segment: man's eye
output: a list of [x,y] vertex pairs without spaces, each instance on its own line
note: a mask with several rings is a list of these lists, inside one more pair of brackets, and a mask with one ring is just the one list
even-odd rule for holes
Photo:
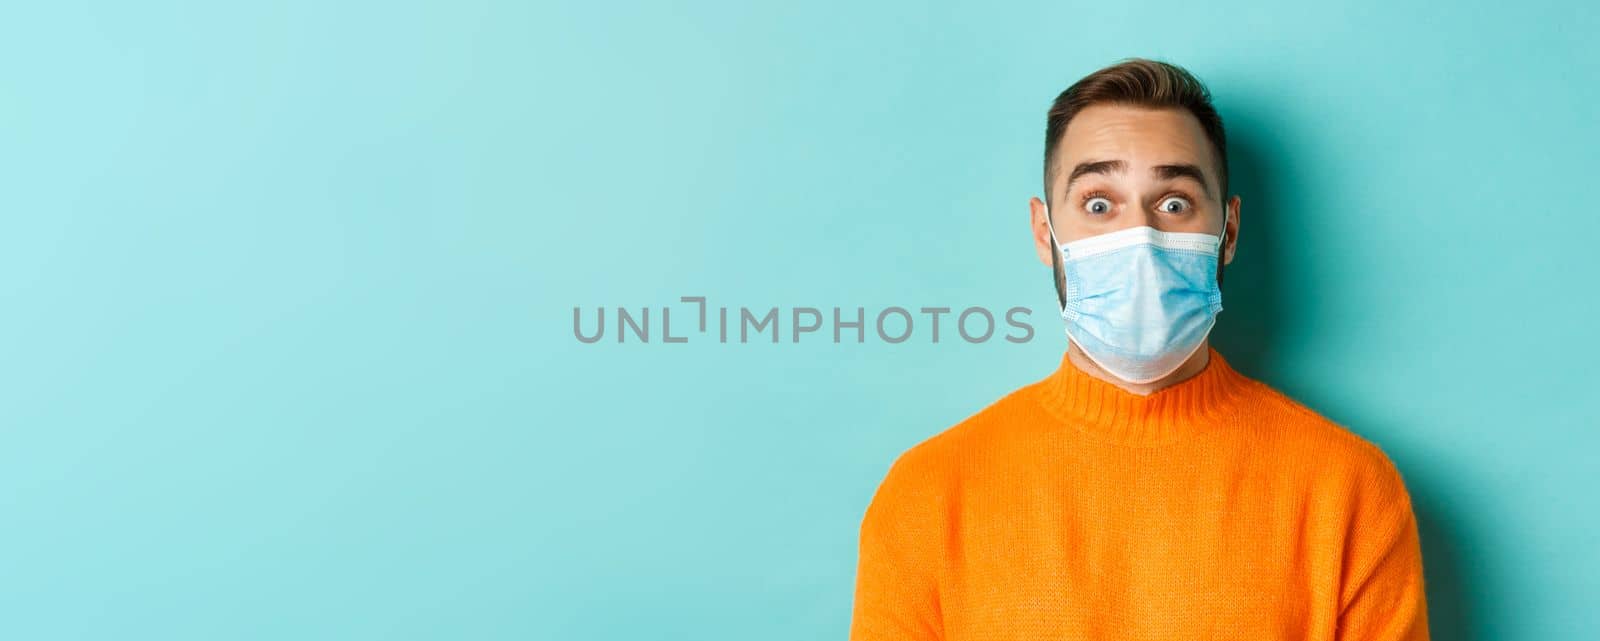
[[1174,196],[1163,200],[1158,206],[1158,210],[1167,213],[1182,213],[1188,210],[1191,206],[1187,199]]
[[1084,206],[1085,210],[1092,214],[1104,214],[1110,212],[1112,205],[1109,199],[1102,197],[1093,197],[1084,202]]

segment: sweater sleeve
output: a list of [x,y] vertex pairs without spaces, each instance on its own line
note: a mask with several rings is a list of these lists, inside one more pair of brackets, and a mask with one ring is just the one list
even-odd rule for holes
[[930,475],[920,472],[912,461],[915,449],[897,459],[878,488],[865,512],[860,528],[858,564],[850,635],[850,641],[934,641],[943,637],[937,585],[941,523],[935,504],[937,493]]
[[1345,583],[1342,589],[1337,641],[1428,641],[1429,634],[1419,533],[1410,498],[1396,469],[1387,457],[1381,455],[1375,479],[1360,501],[1362,507],[1354,524],[1345,562]]

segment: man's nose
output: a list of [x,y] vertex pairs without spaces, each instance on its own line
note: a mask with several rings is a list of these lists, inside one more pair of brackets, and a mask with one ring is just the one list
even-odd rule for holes
[[1136,207],[1133,212],[1134,215],[1129,217],[1132,227],[1145,226],[1160,229],[1160,221],[1155,213],[1143,207]]

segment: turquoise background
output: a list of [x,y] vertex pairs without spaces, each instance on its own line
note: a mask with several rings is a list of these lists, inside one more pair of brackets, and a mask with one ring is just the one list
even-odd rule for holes
[[[14,3],[0,17],[0,298],[0,637],[15,639],[840,639],[847,633],[860,514],[896,454],[1056,367],[1063,348],[1048,281],[1028,242],[1026,199],[1038,192],[1045,108],[1070,81],[1127,55],[1153,56],[1186,65],[1211,85],[1229,128],[1244,225],[1216,341],[1231,361],[1382,446],[1403,470],[1421,518],[1434,638],[1527,641],[1600,638],[1599,357],[1595,344],[1600,10],[1585,2],[1278,4],[1146,1],[1018,4],[801,2],[771,6],[478,3]],[[572,337],[572,307],[662,306],[696,294],[730,307],[1032,306],[1031,343],[908,343],[582,344]]]

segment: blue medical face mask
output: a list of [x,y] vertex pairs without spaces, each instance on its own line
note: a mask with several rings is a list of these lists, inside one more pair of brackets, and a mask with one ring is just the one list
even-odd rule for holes
[[[1172,374],[1198,349],[1211,330],[1222,307],[1217,275],[1222,235],[1161,231],[1147,226],[1125,229],[1060,244],[1056,239],[1046,206],[1045,215],[1052,242],[1057,248],[1055,259],[1061,310],[1068,337],[1098,366],[1120,379],[1134,383],[1150,383]],[[1227,228],[1227,212],[1224,208],[1223,235]]]

